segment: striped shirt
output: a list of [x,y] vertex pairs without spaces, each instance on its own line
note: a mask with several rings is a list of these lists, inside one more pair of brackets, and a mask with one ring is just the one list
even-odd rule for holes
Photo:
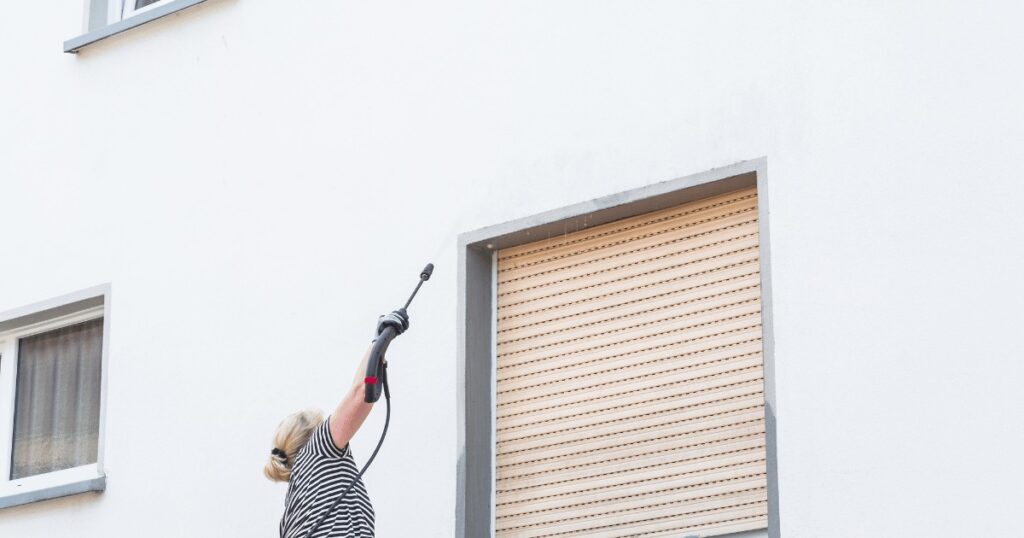
[[[280,524],[280,537],[285,538],[305,538],[310,530],[359,473],[348,445],[343,449],[337,448],[331,437],[328,418],[313,431],[309,440],[294,457],[285,503],[285,511]],[[323,521],[312,538],[374,538],[374,511],[361,478],[346,496]]]

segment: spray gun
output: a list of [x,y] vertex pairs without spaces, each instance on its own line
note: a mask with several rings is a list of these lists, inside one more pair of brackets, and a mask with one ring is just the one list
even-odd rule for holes
[[378,401],[381,395],[382,390],[389,391],[386,381],[386,365],[385,354],[391,341],[408,327],[406,311],[422,285],[432,274],[434,266],[428,263],[420,274],[420,280],[405,305],[396,311],[400,319],[391,318],[384,321],[382,329],[373,341],[367,364],[366,377],[364,378],[365,388],[364,402],[371,403]]

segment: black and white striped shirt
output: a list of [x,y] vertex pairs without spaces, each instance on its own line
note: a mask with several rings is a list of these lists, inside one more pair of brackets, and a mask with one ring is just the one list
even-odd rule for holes
[[[337,448],[331,437],[328,418],[314,430],[309,440],[294,457],[285,504],[285,511],[280,524],[280,537],[285,538],[305,538],[311,528],[359,473],[347,444],[344,450]],[[312,538],[374,538],[374,512],[364,485],[360,479],[333,511],[324,520]]]

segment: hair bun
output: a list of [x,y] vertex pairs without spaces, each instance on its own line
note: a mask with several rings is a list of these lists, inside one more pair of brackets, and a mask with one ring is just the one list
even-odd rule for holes
[[272,449],[263,469],[264,475],[271,481],[289,482],[293,459],[308,442],[313,432],[324,420],[322,412],[314,408],[289,415],[277,428],[271,445]]

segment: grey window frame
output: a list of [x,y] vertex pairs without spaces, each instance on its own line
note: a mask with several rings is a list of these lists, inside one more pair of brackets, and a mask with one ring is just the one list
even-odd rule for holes
[[207,0],[173,0],[154,8],[123,19],[119,17],[117,22],[109,22],[109,0],[85,0],[85,34],[64,41],[63,48],[65,53],[77,53],[81,49],[86,46],[152,21],[202,3]]
[[[461,234],[458,239],[457,410],[456,538],[494,536],[494,416],[494,331],[495,253],[499,249],[536,241],[755,185],[758,191],[762,308],[768,502],[768,533],[770,538],[780,538],[778,483],[775,380],[767,174],[767,157],[761,157],[708,171],[611,195]],[[735,538],[760,535],[761,531],[732,534]]]

